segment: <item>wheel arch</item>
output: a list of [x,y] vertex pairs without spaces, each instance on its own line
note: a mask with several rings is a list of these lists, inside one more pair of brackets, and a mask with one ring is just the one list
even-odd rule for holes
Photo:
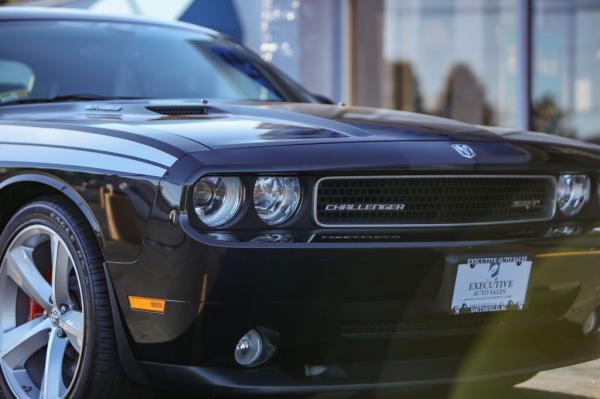
[[72,187],[66,182],[58,177],[46,173],[36,172],[27,172],[14,175],[5,179],[0,182],[0,220],[0,231],[2,231],[12,216],[26,203],[41,197],[49,195],[60,195],[68,199],[77,207],[88,222],[93,231],[101,250],[103,247],[103,235],[99,223],[83,197]]
[[[71,186],[65,181],[56,176],[47,173],[33,172],[26,172],[17,174],[0,181],[0,232],[4,229],[8,222],[22,206],[39,198],[50,195],[60,195],[73,203],[87,220],[94,233],[102,252],[103,235],[99,223],[84,198]],[[103,265],[110,300],[116,341],[119,351],[119,358],[122,369],[132,380],[145,385],[150,384],[145,375],[141,370],[132,351],[129,336],[120,312],[120,308],[108,269],[105,261]]]

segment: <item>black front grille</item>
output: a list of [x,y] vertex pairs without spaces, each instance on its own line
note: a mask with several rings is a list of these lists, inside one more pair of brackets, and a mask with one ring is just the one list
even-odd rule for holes
[[456,225],[484,223],[500,223],[522,221],[547,220],[553,216],[555,207],[555,181],[553,177],[545,176],[411,176],[393,177],[330,177],[322,179],[317,183],[315,201],[315,213],[317,222],[323,226],[365,226]]

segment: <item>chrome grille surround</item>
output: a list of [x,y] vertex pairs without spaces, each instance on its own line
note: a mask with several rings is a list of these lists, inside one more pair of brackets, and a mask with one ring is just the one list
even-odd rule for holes
[[[378,228],[401,227],[442,227],[487,225],[544,221],[550,220],[554,217],[556,210],[556,177],[549,175],[482,175],[380,175],[334,176],[322,177],[316,182],[313,195],[313,219],[318,226],[326,228]],[[540,201],[544,212],[530,217],[516,217],[500,218],[496,220],[456,220],[444,222],[435,222],[419,221],[383,223],[379,222],[372,223],[360,222],[344,222],[338,223],[323,219],[325,210],[323,208],[324,204],[320,202],[320,190],[324,183],[337,181],[348,182],[352,180],[359,181],[426,181],[436,179],[440,182],[449,182],[484,181],[488,184],[493,181],[506,182],[517,182],[521,185],[532,183],[544,185],[544,195],[540,198],[533,198]],[[437,205],[444,207],[444,193],[442,192],[437,200]],[[429,209],[430,212],[439,212],[448,211],[448,209],[443,210],[435,209]],[[386,200],[370,201],[367,203],[386,203]],[[513,202],[523,202],[521,198],[512,198]],[[402,202],[403,198],[395,199],[394,203]],[[377,217],[381,218],[385,212],[376,207],[382,213]],[[405,208],[409,210],[412,204],[408,203]],[[401,209],[400,213],[405,211]]]

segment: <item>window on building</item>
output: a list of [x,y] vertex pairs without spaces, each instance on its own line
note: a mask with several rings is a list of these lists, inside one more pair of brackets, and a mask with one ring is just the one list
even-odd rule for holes
[[600,18],[600,3],[596,0],[534,0],[533,35],[532,116],[531,125],[534,130],[600,142],[600,48],[600,37],[596,34]]
[[354,38],[353,55],[355,65],[353,99],[357,104],[392,108],[438,115],[473,123],[514,126],[516,116],[516,81],[517,0],[356,0],[353,15]]

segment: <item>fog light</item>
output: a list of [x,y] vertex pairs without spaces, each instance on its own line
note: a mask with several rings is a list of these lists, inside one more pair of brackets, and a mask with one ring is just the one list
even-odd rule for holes
[[264,346],[262,336],[254,329],[248,332],[240,339],[235,348],[235,359],[238,364],[248,367],[255,366],[261,362],[263,355]]
[[590,312],[585,321],[582,327],[582,331],[584,335],[588,335],[594,332],[598,327],[598,317],[596,311],[591,311],[593,312]]

